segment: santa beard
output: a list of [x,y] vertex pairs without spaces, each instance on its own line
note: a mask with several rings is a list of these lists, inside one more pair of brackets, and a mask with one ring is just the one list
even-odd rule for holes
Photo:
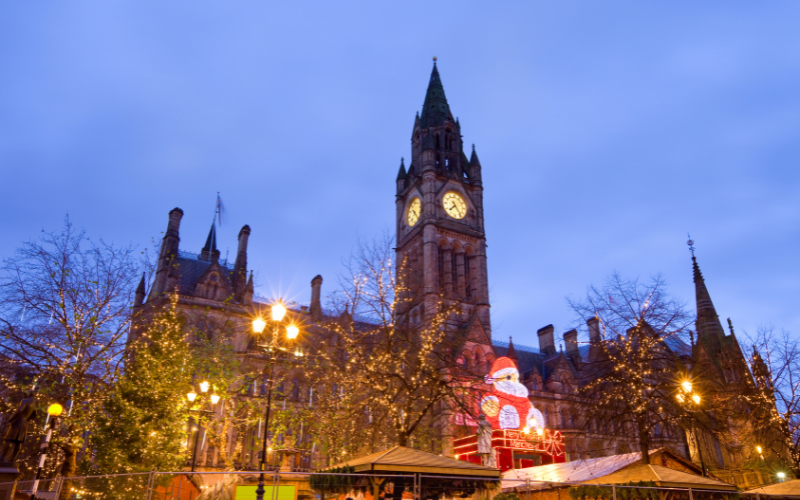
[[508,380],[504,381],[495,381],[494,385],[496,390],[500,393],[506,394],[517,397],[527,398],[529,394],[527,387],[520,383]]

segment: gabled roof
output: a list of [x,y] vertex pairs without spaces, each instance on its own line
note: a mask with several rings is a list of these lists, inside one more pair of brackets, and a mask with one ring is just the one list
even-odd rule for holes
[[353,467],[356,473],[368,471],[377,471],[401,473],[416,472],[454,476],[475,477],[492,477],[499,478],[501,474],[500,470],[423,451],[396,445],[395,447],[332,466],[331,468],[338,468],[346,466]]
[[[592,459],[587,459],[563,463],[558,463],[506,471],[503,475],[503,489],[522,486],[527,479],[537,484],[531,486],[535,489],[543,489],[551,487],[544,482],[567,483],[619,484],[632,480],[666,481],[670,479],[692,481],[692,488],[705,484],[707,489],[735,489],[735,486],[724,483],[714,478],[705,478],[699,474],[699,467],[665,448],[650,451],[651,460],[658,454],[665,454],[672,460],[689,470],[695,470],[697,474],[680,471],[659,465],[653,466],[658,468],[628,473],[632,475],[638,474],[643,477],[650,474],[649,479],[629,479],[616,481],[618,478],[612,476],[628,468],[636,469],[640,464],[641,452],[636,452]],[[686,476],[677,476],[671,472],[683,474]],[[715,487],[711,488],[712,483]]]
[[736,486],[728,483],[694,474],[688,473],[659,465],[649,464],[636,464],[599,478],[595,482],[603,484],[626,484],[631,482],[650,481],[655,482],[657,486],[683,488],[736,491]]
[[[186,295],[193,295],[196,284],[209,268],[213,264],[208,261],[200,260],[199,256],[195,254],[180,250],[176,261],[177,265],[175,270],[179,276],[178,283],[178,287],[179,293]],[[227,262],[223,263],[218,263],[221,273],[226,280],[230,281],[233,276],[233,270]]]
[[784,498],[796,498],[800,499],[800,479],[795,479],[756,488],[746,491],[746,493],[765,495],[778,495]]

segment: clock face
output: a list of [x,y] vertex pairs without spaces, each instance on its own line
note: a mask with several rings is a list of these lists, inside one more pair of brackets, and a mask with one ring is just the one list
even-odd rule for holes
[[456,219],[462,219],[466,216],[467,210],[467,205],[461,195],[454,191],[450,191],[445,194],[443,198],[443,205],[445,210],[448,215]]
[[415,197],[410,201],[407,211],[407,220],[409,227],[414,226],[418,221],[420,217],[421,213],[421,202],[419,198]]

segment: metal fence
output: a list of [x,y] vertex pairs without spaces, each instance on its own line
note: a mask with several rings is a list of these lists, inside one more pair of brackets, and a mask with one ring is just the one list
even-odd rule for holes
[[[735,500],[767,500],[768,496],[739,492],[708,489],[553,482],[542,482],[527,480],[504,480],[482,477],[449,476],[422,474],[345,474],[269,471],[264,474],[264,500],[491,500],[502,492],[507,500],[514,500],[514,496],[520,500]],[[46,500],[65,498],[74,500],[255,500],[259,479],[259,472],[159,472],[61,478],[11,483],[0,483],[0,492],[14,488],[14,495],[5,497],[11,499],[31,499],[35,488],[35,498]]]

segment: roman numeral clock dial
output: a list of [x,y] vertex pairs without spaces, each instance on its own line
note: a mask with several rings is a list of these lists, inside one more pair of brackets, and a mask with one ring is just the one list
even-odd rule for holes
[[450,191],[445,194],[443,198],[443,207],[448,215],[455,219],[462,219],[466,216],[467,210],[467,206],[465,201],[461,196],[461,195],[454,191]]
[[420,217],[421,213],[421,202],[419,198],[415,197],[410,201],[407,211],[407,222],[409,227],[413,227],[418,221]]

